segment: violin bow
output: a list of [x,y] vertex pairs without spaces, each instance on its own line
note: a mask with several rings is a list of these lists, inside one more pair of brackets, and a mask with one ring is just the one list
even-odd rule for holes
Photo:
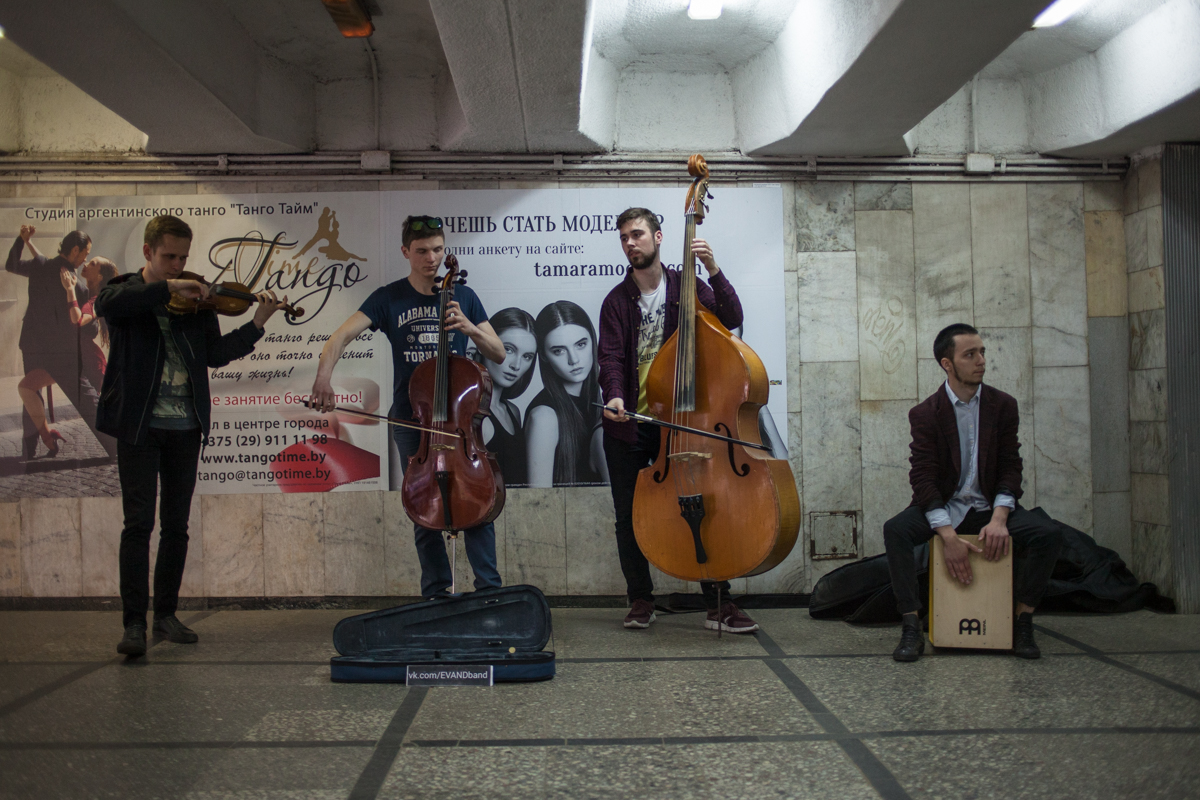
[[[625,415],[629,418],[639,422],[644,422],[667,428],[731,443],[739,444],[743,446],[773,452],[769,446],[750,442],[687,426],[662,421],[656,418],[626,410]],[[616,409],[611,408],[599,403],[591,403],[595,406],[616,413]]]
[[[333,411],[359,417],[381,421],[394,426],[411,429],[454,438],[463,438],[458,434],[425,427],[417,424],[405,422],[386,416],[335,406]],[[311,400],[306,400],[301,404],[312,410],[319,410],[314,407]]]

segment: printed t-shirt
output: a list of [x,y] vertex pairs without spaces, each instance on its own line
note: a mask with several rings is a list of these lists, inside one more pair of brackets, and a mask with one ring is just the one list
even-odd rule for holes
[[[402,419],[412,419],[412,412],[408,389],[409,381],[417,366],[424,361],[436,356],[439,330],[438,309],[439,294],[425,295],[420,293],[404,278],[374,291],[358,309],[371,320],[371,330],[382,330],[391,344],[394,376],[393,386],[394,402],[392,413]],[[473,324],[478,325],[487,320],[487,315],[478,297],[470,287],[460,285],[455,288],[454,297],[462,311]],[[453,332],[450,338],[451,353],[464,356],[468,337],[460,332]]]
[[639,326],[637,347],[639,390],[636,412],[643,414],[648,413],[648,402],[646,398],[646,380],[650,366],[662,346],[665,321],[665,305],[667,281],[664,277],[653,292],[641,294],[637,302],[641,317]]
[[162,333],[166,354],[160,378],[160,387],[151,414],[150,427],[175,430],[189,430],[200,426],[193,407],[193,391],[185,363],[172,335],[169,318],[165,310],[156,317]]

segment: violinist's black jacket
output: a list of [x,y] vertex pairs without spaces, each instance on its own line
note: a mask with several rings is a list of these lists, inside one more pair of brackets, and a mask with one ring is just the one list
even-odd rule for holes
[[141,445],[145,444],[166,355],[162,331],[156,318],[163,315],[170,320],[170,329],[185,363],[192,386],[194,406],[203,434],[207,439],[211,419],[208,368],[219,368],[252,352],[263,332],[252,321],[222,336],[216,313],[208,310],[176,315],[165,308],[170,296],[166,280],[146,284],[140,271],[115,277],[100,292],[95,303],[96,313],[107,321],[110,334],[110,350],[97,413],[97,428],[125,442]]

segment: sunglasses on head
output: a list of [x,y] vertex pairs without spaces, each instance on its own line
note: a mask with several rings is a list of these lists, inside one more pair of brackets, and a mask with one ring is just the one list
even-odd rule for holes
[[408,222],[409,230],[415,232],[419,232],[423,230],[431,231],[440,230],[443,226],[443,222],[441,218],[435,217],[422,216],[420,217],[409,217]]

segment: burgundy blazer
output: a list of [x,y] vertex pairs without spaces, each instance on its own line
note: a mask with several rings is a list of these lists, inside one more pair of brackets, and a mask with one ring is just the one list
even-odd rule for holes
[[[911,430],[910,483],[913,489],[913,504],[927,512],[945,506],[957,489],[962,467],[956,415],[943,382],[934,394],[910,410],[909,415]],[[990,504],[998,493],[1006,493],[1019,501],[1022,494],[1022,460],[1019,454],[1018,430],[1019,420],[1017,400],[1009,395],[985,384],[980,387],[979,426],[979,486]]]

